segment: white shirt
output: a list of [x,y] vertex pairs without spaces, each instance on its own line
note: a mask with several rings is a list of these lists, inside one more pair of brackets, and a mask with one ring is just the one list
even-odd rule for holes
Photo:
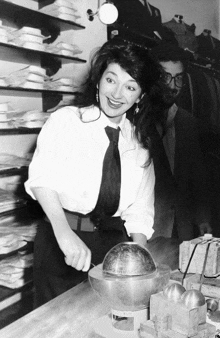
[[[38,137],[36,150],[29,168],[29,178],[25,184],[26,192],[35,198],[31,189],[38,187],[46,187],[57,192],[61,203],[62,207],[70,211],[86,214],[93,210],[97,201],[101,182],[103,161],[106,150],[109,144],[109,140],[104,129],[108,125],[112,126],[108,118],[96,107],[85,108],[81,109],[82,116],[78,108],[69,106],[60,109],[52,114],[43,127]],[[133,133],[133,128],[131,124],[124,115],[120,124],[119,149],[121,161],[121,187],[119,208],[114,216],[119,216],[125,221],[125,225],[128,235],[131,233],[142,233],[146,235],[149,240],[153,233],[154,205],[154,191],[155,179],[153,163],[147,166],[145,165],[149,157],[149,152],[138,143]]]

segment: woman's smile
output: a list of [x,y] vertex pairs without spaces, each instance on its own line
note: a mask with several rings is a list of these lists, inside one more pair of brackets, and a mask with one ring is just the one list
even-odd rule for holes
[[119,102],[112,99],[107,98],[109,106],[113,109],[117,109],[121,107],[122,105],[123,104]]

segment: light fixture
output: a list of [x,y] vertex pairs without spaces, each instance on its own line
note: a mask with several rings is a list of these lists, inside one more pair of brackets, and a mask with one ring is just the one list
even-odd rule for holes
[[97,15],[102,23],[107,24],[111,24],[115,22],[117,20],[118,16],[118,11],[115,5],[112,3],[108,1],[104,2],[100,7],[100,0],[98,2],[98,8],[96,12],[95,13],[90,9],[87,10],[88,19],[91,21],[95,20],[94,19],[94,16]]

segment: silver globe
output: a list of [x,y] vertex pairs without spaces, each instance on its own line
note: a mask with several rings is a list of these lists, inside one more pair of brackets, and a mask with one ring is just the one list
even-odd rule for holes
[[136,243],[132,242],[123,242],[125,243],[120,243],[113,247],[106,255],[103,262],[103,273],[108,274],[119,276],[137,276],[150,275],[156,271],[156,266],[154,261],[150,253],[146,248],[141,246]]

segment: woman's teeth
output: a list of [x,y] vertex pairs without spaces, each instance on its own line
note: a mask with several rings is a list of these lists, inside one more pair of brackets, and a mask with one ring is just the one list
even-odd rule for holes
[[115,108],[117,108],[121,107],[122,103],[108,99],[109,105]]

